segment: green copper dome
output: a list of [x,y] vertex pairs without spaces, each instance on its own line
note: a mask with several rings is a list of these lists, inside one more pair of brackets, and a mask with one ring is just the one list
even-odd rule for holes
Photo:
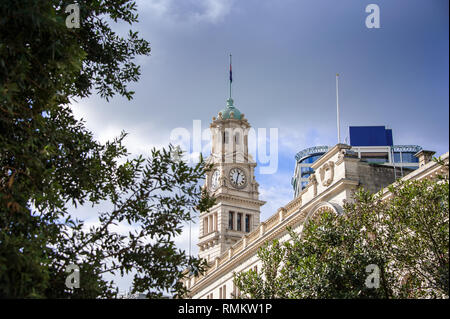
[[233,118],[235,119],[239,119],[239,121],[242,117],[241,113],[238,109],[233,106],[233,101],[230,97],[227,101],[227,107],[219,112],[223,113],[222,114],[222,118],[225,119],[230,119],[231,117],[230,115],[232,111],[233,113]]

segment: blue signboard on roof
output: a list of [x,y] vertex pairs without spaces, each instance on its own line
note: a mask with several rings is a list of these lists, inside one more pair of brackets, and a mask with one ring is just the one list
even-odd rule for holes
[[386,129],[385,126],[349,126],[350,144],[352,146],[392,146],[393,142],[392,129]]

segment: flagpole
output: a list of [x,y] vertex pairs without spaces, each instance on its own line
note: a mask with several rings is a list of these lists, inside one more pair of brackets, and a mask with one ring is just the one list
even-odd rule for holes
[[189,259],[191,256],[191,222],[189,219]]
[[230,71],[229,86],[230,95],[229,97],[231,100],[232,93],[231,95],[232,89],[231,87],[232,83],[232,65],[231,67],[232,63],[232,56],[230,53]]
[[337,115],[337,123],[338,141],[338,145],[340,142],[340,122],[339,105],[338,81],[339,75],[340,74],[336,74],[336,97]]

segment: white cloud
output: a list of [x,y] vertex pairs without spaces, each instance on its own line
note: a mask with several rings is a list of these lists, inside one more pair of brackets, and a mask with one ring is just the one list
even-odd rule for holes
[[203,3],[204,11],[199,13],[194,14],[196,19],[201,22],[206,21],[206,22],[215,23],[222,22],[226,15],[230,12],[231,8],[231,0],[203,0],[202,3]]
[[151,12],[155,15],[161,17],[167,15],[171,6],[173,2],[172,0],[138,0],[137,2],[138,8],[146,9],[147,10]]
[[334,128],[323,126],[317,125],[313,127],[303,127],[300,129],[296,127],[284,127],[279,130],[279,140],[280,142],[279,151],[284,154],[295,154],[304,148],[321,145],[334,145],[335,143],[334,139],[335,133]]
[[213,23],[213,24],[222,22],[226,16],[230,13],[232,5],[232,0],[210,0],[188,1],[160,0],[138,0],[137,2],[139,10],[143,10],[147,13],[153,16],[153,18],[158,20],[167,24],[179,24],[183,25],[187,24],[206,23]]
[[115,119],[102,112],[101,107],[108,107],[108,105],[103,104],[95,106],[92,100],[84,100],[83,102],[73,103],[72,108],[74,115],[76,119],[83,119],[87,128],[93,132],[95,139],[102,143],[110,141],[119,136],[123,130],[128,134],[123,142],[131,156],[141,154],[148,157],[152,148],[160,149],[167,146],[170,142],[169,137],[170,137],[168,129],[164,130],[158,124],[147,120],[137,123],[132,121],[131,123],[125,122],[121,122],[122,118]]

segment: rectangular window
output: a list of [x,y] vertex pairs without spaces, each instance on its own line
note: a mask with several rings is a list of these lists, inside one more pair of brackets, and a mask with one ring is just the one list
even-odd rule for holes
[[223,143],[226,144],[228,143],[228,132],[224,132],[223,135]]
[[245,219],[245,232],[250,232],[250,215],[246,214]]
[[222,299],[226,299],[226,285],[224,285],[222,291],[223,294]]
[[220,287],[219,290],[219,299],[222,299],[222,287]]
[[242,231],[242,213],[238,213],[237,216],[237,231]]
[[230,211],[229,214],[229,220],[228,229],[233,230],[234,216],[234,212]]

